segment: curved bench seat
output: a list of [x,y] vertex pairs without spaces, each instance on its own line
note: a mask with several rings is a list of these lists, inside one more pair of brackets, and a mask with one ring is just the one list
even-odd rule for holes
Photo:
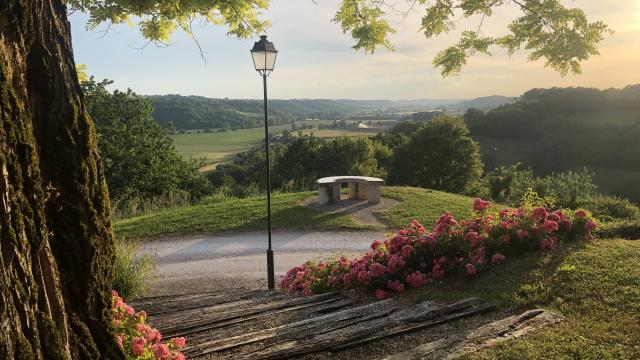
[[317,182],[318,186],[318,200],[321,206],[327,204],[340,200],[340,189],[342,183],[349,183],[349,199],[355,199],[366,200],[370,203],[376,204],[380,202],[380,186],[384,184],[384,180],[379,178],[360,176],[335,176],[318,179]]

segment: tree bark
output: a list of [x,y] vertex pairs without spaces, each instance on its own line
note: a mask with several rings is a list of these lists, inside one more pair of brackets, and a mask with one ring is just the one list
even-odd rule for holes
[[0,5],[0,260],[0,359],[117,359],[124,358],[113,337],[109,316],[111,297],[110,292],[114,246],[109,214],[108,196],[97,152],[95,130],[85,110],[73,60],[69,24],[66,18],[66,9],[61,0],[1,0]]

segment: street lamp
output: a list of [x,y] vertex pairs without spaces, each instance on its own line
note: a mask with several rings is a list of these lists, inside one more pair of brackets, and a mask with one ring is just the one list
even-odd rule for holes
[[259,41],[254,43],[251,53],[255,69],[263,77],[264,101],[264,115],[265,137],[265,149],[267,177],[267,211],[268,233],[267,267],[268,277],[268,289],[275,289],[274,269],[274,265],[271,236],[271,190],[270,167],[269,141],[268,126],[267,103],[267,77],[274,68],[277,52],[272,42],[269,42],[266,35],[261,35]]

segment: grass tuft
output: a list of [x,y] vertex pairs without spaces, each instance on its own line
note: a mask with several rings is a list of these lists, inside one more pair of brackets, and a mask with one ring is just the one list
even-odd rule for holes
[[128,299],[138,297],[144,294],[146,290],[146,281],[154,267],[153,258],[149,255],[140,255],[136,252],[137,244],[131,241],[128,241],[122,238],[116,238],[116,257],[114,265],[114,275],[112,288],[118,292],[123,298]]

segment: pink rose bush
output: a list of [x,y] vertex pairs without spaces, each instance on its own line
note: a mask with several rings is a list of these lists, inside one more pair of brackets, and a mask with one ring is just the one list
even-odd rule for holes
[[491,202],[477,199],[473,203],[473,217],[468,220],[457,220],[448,212],[442,215],[430,231],[414,219],[407,227],[384,241],[376,240],[372,243],[370,251],[355,259],[341,258],[330,261],[309,261],[288,271],[281,281],[280,287],[289,292],[301,292],[307,295],[342,289],[359,289],[371,292],[379,299],[383,299],[394,293],[401,293],[410,288],[419,288],[431,282],[441,281],[446,275],[458,273],[473,276],[524,252],[554,250],[558,242],[590,239],[597,223],[585,209],[572,212],[561,210],[551,211],[542,207],[514,208],[497,209]]
[[116,331],[116,341],[124,352],[126,359],[147,360],[185,360],[184,355],[179,351],[186,346],[185,339],[181,337],[173,338],[167,341],[163,342],[160,332],[145,323],[147,315],[144,311],[135,312],[133,308],[124,303],[122,299],[116,291],[112,291],[112,319],[114,327]]

